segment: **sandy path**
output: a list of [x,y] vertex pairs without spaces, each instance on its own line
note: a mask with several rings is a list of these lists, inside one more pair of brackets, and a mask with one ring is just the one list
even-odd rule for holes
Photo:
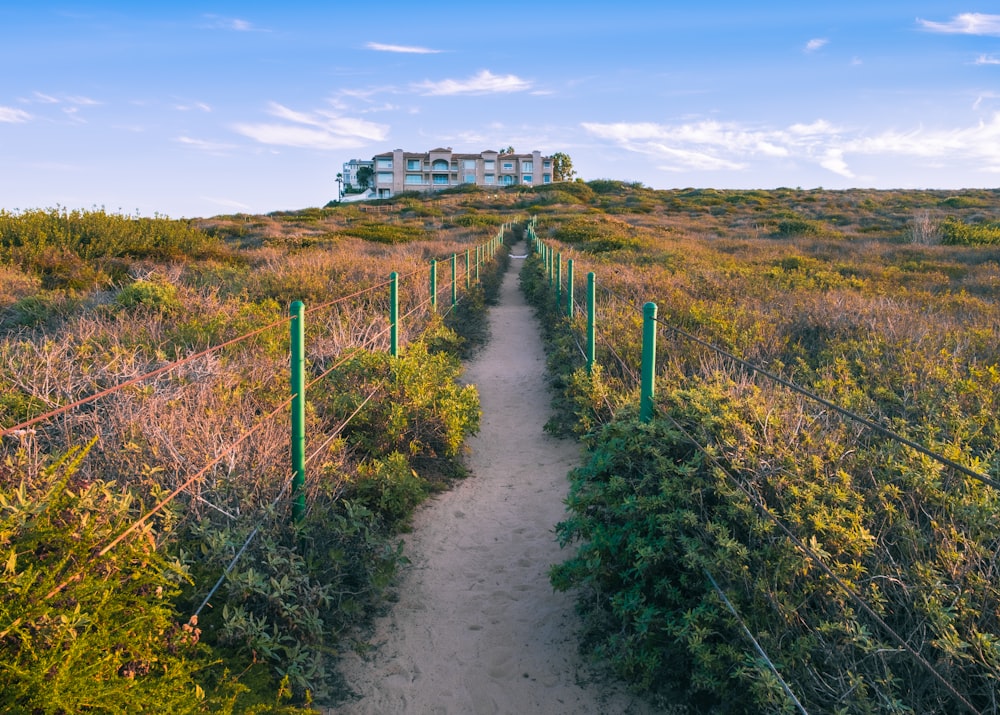
[[[595,674],[577,653],[576,619],[571,595],[553,593],[547,574],[549,566],[565,558],[554,538],[554,525],[564,517],[567,472],[582,459],[578,445],[570,440],[557,440],[542,432],[551,400],[544,381],[545,359],[534,316],[518,288],[517,259],[504,278],[500,304],[489,311],[491,342],[466,369],[465,380],[478,386],[483,414],[481,433],[469,442],[471,477],[419,510],[406,549],[414,565],[405,573],[393,611],[377,623],[369,654],[347,656],[342,668],[347,681],[362,697],[335,710],[346,715],[381,715],[401,713],[447,715],[486,714],[639,713],[652,712],[614,683],[595,682]],[[514,247],[514,254],[525,252],[524,244]]]

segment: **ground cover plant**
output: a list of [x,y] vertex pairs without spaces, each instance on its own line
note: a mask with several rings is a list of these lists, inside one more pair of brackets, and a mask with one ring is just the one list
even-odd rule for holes
[[[336,671],[337,650],[350,647],[349,631],[376,610],[402,556],[395,536],[421,498],[461,475],[461,443],[479,427],[476,389],[458,385],[459,355],[484,339],[482,311],[496,293],[505,253],[480,265],[478,283],[459,260],[458,306],[450,305],[450,277],[442,270],[437,313],[429,311],[429,260],[472,251],[493,238],[498,227],[441,229],[440,220],[383,204],[380,213],[346,206],[277,214],[177,221],[58,209],[0,215],[0,430],[162,368],[173,368],[48,420],[0,436],[0,541],[6,597],[0,616],[0,709],[32,712],[118,711],[171,712],[305,712],[345,691]],[[290,518],[288,414],[288,305],[293,299],[306,302],[308,475],[302,519]],[[389,273],[400,276],[401,355],[389,357]]]
[[[549,325],[553,381],[559,392],[552,430],[582,433],[590,449],[590,460],[572,475],[569,518],[559,526],[560,539],[576,552],[551,572],[556,588],[577,589],[589,628],[588,644],[640,687],[685,692],[691,705],[713,712],[796,712],[778,674],[809,712],[992,712],[1000,668],[1000,611],[994,557],[1000,544],[995,524],[1000,466],[997,450],[1000,365],[1000,255],[988,240],[999,206],[997,192],[655,191],[619,181],[588,183],[595,195],[589,205],[568,204],[538,212],[537,235],[565,261],[573,258],[577,277],[592,269],[598,278],[598,368],[591,376],[581,367],[582,317],[565,319],[565,289],[556,305],[554,279],[536,258],[525,270],[524,285]],[[959,464],[987,480],[977,480],[836,414],[666,327],[674,327],[809,390]],[[655,300],[662,318],[656,412],[648,423],[638,421],[634,406],[641,349],[640,306]],[[744,624],[777,667],[772,669],[745,636]],[[954,241],[955,226],[976,227],[965,234],[975,240]]]

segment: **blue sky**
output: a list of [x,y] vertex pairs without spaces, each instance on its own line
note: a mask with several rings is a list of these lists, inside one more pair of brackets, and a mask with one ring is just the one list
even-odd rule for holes
[[57,205],[179,217],[282,210],[322,205],[336,194],[335,176],[344,161],[398,148],[418,152],[444,145],[468,153],[512,145],[519,151],[566,152],[583,179],[615,178],[662,188],[700,187],[951,188],[1000,186],[1000,16],[994,8],[945,2],[874,0],[812,4],[793,2],[534,2],[295,2],[10,2],[0,2],[0,208],[23,210]]

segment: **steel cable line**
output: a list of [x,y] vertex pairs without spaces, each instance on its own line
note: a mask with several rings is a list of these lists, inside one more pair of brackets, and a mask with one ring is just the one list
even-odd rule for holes
[[734,606],[708,570],[703,568],[704,573],[727,608],[737,620],[744,634],[750,641],[765,663],[775,676],[786,694],[800,712],[804,715],[808,715],[808,713],[781,675],[776,666],[751,632]]
[[844,594],[880,626],[899,646],[913,657],[918,664],[974,715],[983,715],[919,653],[879,615],[819,557],[817,553],[797,536],[754,495],[752,491],[736,478],[712,453],[697,440],[675,419],[668,413],[663,413],[676,429],[689,441],[718,469],[723,473],[730,482],[746,496],[751,505],[767,518],[803,553],[826,575],[841,589]]
[[[677,335],[695,343],[743,367],[822,405],[847,418],[864,425],[882,436],[911,448],[923,455],[931,458],[945,466],[951,468],[992,487],[1000,490],[1000,482],[969,468],[891,430],[871,420],[840,406],[765,369],[747,361],[686,331],[667,322],[663,318],[657,317],[656,322]],[[638,312],[642,311],[609,288],[604,287],[608,293]]]
[[676,334],[698,344],[747,369],[771,380],[853,421],[860,423],[884,437],[904,445],[950,468],[995,488],[1000,490],[1000,482],[977,472],[949,458],[939,454],[869,419],[855,413],[813,393],[784,378],[751,363],[729,352],[665,322],[657,317],[655,321]]
[[331,366],[327,368],[321,373],[305,385],[306,389],[311,388],[328,376],[335,370],[343,365],[355,355],[358,351],[363,350],[391,331],[391,327],[388,327],[375,334],[359,345],[348,348],[344,351],[350,353]]
[[430,305],[431,299],[429,296],[428,298],[418,304],[400,318],[404,319],[408,318],[415,313]]
[[[289,405],[296,396],[294,395],[287,399],[266,415],[255,425],[244,433],[218,456],[214,458],[200,470],[186,480],[165,497],[156,505],[97,553],[101,558],[168,504],[185,489],[202,477],[214,466],[237,447],[261,429],[268,421],[276,416]],[[46,596],[47,599],[63,588],[62,585]]]
[[136,384],[168,372],[176,368],[260,334],[268,330],[291,321],[295,317],[285,317],[260,328],[206,349],[182,359],[171,363],[79,400],[16,425],[0,430],[0,437],[52,418]]
[[387,280],[381,283],[359,290],[353,293],[309,308],[304,311],[306,315],[361,296],[366,293],[371,292],[383,287],[390,285],[391,281]]
[[[250,533],[244,543],[227,565],[223,572],[193,614],[189,623],[197,624],[197,619],[215,594],[225,581],[229,574],[239,561],[259,532],[261,527],[257,525]],[[314,451],[306,460],[307,465],[320,454],[343,430],[349,423],[374,396],[382,388],[378,385],[365,399],[328,437],[321,446]],[[268,507],[273,509],[287,492],[292,483],[292,474],[285,477],[283,488]]]

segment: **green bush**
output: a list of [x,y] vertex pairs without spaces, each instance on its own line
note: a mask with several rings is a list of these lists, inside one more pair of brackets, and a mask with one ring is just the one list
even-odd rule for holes
[[364,463],[359,467],[356,481],[351,490],[352,497],[359,502],[370,505],[373,510],[384,517],[390,525],[395,526],[407,521],[417,505],[422,502],[430,490],[430,484],[411,467],[406,455],[396,452],[383,459],[377,459]]
[[966,223],[953,217],[949,217],[941,223],[940,228],[942,235],[942,242],[947,245],[1000,245],[1000,222],[991,222],[975,224]]
[[408,225],[367,222],[353,225],[342,230],[342,234],[359,238],[372,242],[390,244],[401,244],[419,240],[425,240],[428,236],[426,230],[421,227]]
[[[347,442],[365,454],[379,457],[396,453],[406,454],[414,465],[425,465],[435,461],[442,467],[456,457],[466,436],[478,430],[480,412],[475,386],[456,384],[462,367],[454,356],[443,352],[431,353],[423,341],[409,344],[398,358],[379,352],[359,352],[330,377],[329,397],[320,408],[323,414],[346,415],[360,407],[360,411],[343,432]],[[361,408],[363,401],[375,386],[379,388],[379,395]]]
[[0,258],[42,273],[71,270],[59,266],[71,264],[70,254],[85,261],[103,258],[122,257],[173,260],[228,256],[228,250],[218,241],[184,221],[175,221],[158,216],[152,218],[134,217],[97,211],[73,211],[58,208],[14,213],[0,210]]
[[776,223],[775,230],[775,235],[781,237],[810,236],[819,236],[829,233],[823,223],[817,221],[800,218],[789,218],[780,220]]
[[831,431],[821,440],[795,426],[801,415],[754,387],[716,378],[665,391],[659,404],[664,416],[642,424],[626,409],[591,438],[588,464],[573,472],[568,519],[556,528],[562,544],[579,542],[575,556],[550,571],[555,588],[580,588],[579,602],[587,614],[589,645],[642,689],[686,691],[689,701],[718,713],[782,712],[790,707],[785,695],[742,634],[742,629],[716,594],[708,575],[719,581],[742,619],[809,711],[823,711],[834,696],[843,712],[949,712],[956,700],[824,571],[754,504],[761,503],[898,633],[927,632],[912,643],[964,696],[985,709],[992,695],[987,683],[1000,672],[1000,650],[995,646],[1000,599],[986,576],[999,539],[991,523],[999,497],[973,482],[947,487],[943,469],[893,443],[874,439],[845,454]]
[[577,247],[587,252],[602,253],[632,248],[639,246],[634,227],[625,222],[606,217],[576,217],[559,226],[554,232],[553,237],[557,240]]
[[456,215],[451,217],[448,221],[453,225],[472,228],[486,228],[498,226],[506,222],[504,217],[494,213],[485,213],[471,212]]
[[139,306],[152,310],[165,313],[171,312],[181,307],[176,286],[172,284],[158,281],[146,280],[137,280],[123,288],[116,297],[117,305],[127,309],[133,309]]
[[87,450],[72,450],[37,478],[28,478],[14,462],[0,467],[0,547],[5,567],[0,575],[4,596],[0,603],[0,706],[6,712],[66,713],[71,712],[217,712],[223,702],[203,689],[206,668],[211,666],[206,649],[199,642],[200,629],[178,613],[173,603],[188,575],[179,562],[157,552],[157,543],[169,533],[149,526],[102,556],[100,550],[134,521],[135,499],[108,483],[77,480],[75,471]]

